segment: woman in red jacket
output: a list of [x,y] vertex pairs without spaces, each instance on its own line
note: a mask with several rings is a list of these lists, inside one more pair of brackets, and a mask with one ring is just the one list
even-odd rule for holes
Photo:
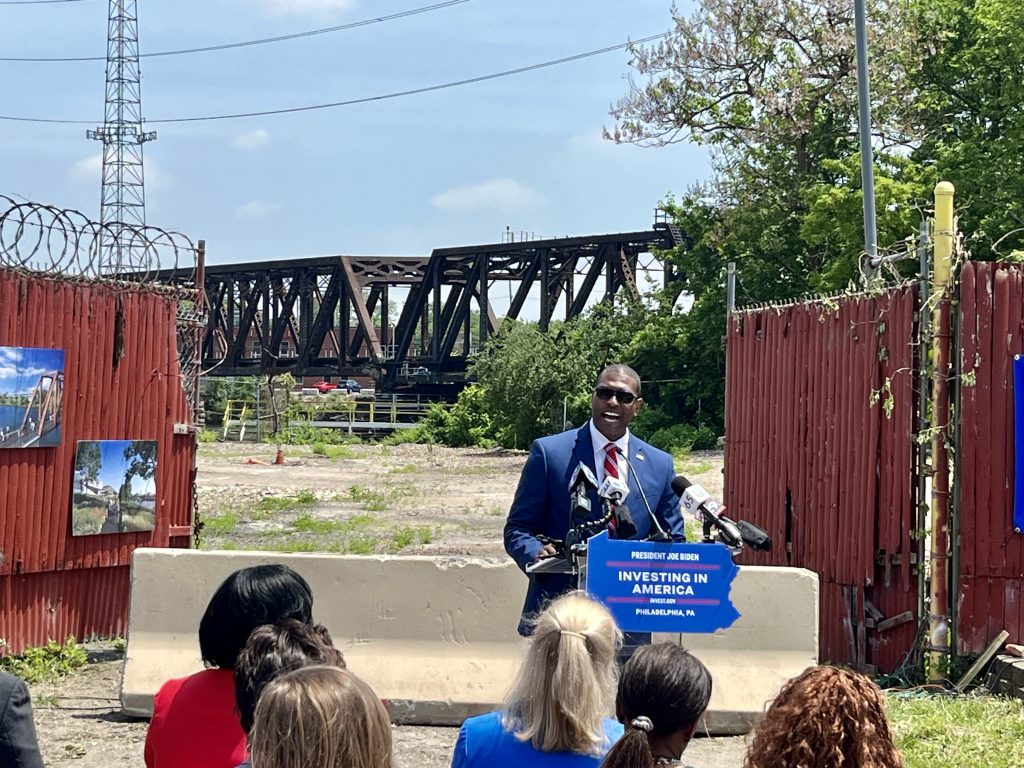
[[213,595],[199,626],[199,640],[202,657],[208,668],[189,677],[168,681],[155,696],[153,717],[148,730],[145,747],[145,762],[148,768],[234,768],[246,760],[246,739],[236,710],[233,667],[253,628],[285,619],[295,619],[312,626],[312,594],[308,583],[296,572],[284,565],[262,565],[239,570],[229,576]]

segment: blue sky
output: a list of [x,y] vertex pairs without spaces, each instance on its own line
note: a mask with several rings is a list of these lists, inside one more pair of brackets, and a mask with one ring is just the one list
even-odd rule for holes
[[31,392],[38,382],[39,375],[43,373],[64,370],[64,350],[10,347],[0,346],[0,393],[9,394],[25,394]]
[[[134,441],[107,440],[98,442],[100,446],[101,464],[98,480],[99,485],[108,485],[117,491],[123,482],[127,464],[124,455],[124,449]],[[155,478],[145,479],[135,476],[132,480],[132,493],[139,495],[155,492]]]
[[[386,255],[426,254],[435,247],[500,241],[505,226],[545,237],[647,229],[659,199],[709,175],[706,152],[685,143],[657,150],[615,145],[600,138],[602,127],[612,125],[607,108],[627,91],[628,53],[618,51],[543,70],[432,93],[329,110],[239,120],[149,125],[160,137],[145,146],[148,222],[207,240],[210,262],[258,261],[327,254]],[[321,36],[236,50],[141,60],[143,112],[149,120],[299,106],[411,89],[533,64],[668,31],[669,0],[471,0],[437,11]],[[142,53],[273,36],[378,17],[431,4],[432,0],[185,0],[153,3],[137,3]],[[85,139],[86,125],[41,125],[0,121],[0,190],[98,215],[100,188],[100,143]],[[34,64],[0,62],[0,115],[99,120],[103,115],[104,62]],[[102,56],[105,51],[107,0],[46,5],[0,5],[0,50],[3,56]]]

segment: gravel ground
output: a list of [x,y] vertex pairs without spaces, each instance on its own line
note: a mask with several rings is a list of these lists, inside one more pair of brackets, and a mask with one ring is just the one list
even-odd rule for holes
[[[273,466],[274,447],[262,445],[213,444],[200,446],[198,485],[201,514],[209,524],[203,536],[203,548],[398,552],[405,554],[469,555],[503,557],[501,530],[526,453],[405,445],[392,447],[361,445],[343,447],[336,458],[313,455],[309,448],[285,447],[286,465]],[[82,768],[117,768],[141,765],[147,722],[123,717],[118,700],[123,662],[111,643],[90,644],[90,664],[81,671],[57,682],[32,686],[37,728],[46,765]],[[394,729],[399,768],[440,768],[449,764],[457,729],[403,726]],[[697,738],[686,754],[688,761],[703,768],[741,768],[744,738]],[[676,463],[678,470],[720,497],[722,454],[708,451]]]

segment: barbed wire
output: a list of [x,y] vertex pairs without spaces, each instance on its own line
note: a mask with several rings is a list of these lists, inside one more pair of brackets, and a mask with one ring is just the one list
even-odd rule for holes
[[21,201],[0,193],[0,267],[68,278],[81,278],[157,285],[156,273],[162,270],[173,270],[182,277],[194,274],[197,263],[197,248],[186,235],[152,226],[138,227],[117,223],[102,224],[92,220],[82,212],[31,201]]
[[193,415],[197,409],[197,385],[201,362],[202,330],[207,322],[203,286],[197,284],[199,250],[185,234],[154,227],[134,227],[122,224],[100,224],[79,211],[30,201],[20,201],[0,193],[0,268],[65,282],[96,283],[115,291],[145,291],[162,294],[176,303],[178,368],[182,386]]

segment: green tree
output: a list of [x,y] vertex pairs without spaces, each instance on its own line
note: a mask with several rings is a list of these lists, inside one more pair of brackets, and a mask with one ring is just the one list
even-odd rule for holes
[[124,478],[119,491],[119,498],[122,503],[128,501],[131,495],[131,485],[133,477],[139,477],[145,480],[152,479],[156,473],[158,441],[135,440],[130,442],[125,448],[123,454],[126,464]]
[[646,320],[649,311],[640,305],[623,305],[612,308],[600,303],[572,321],[553,323],[548,333],[542,333],[536,324],[506,320],[470,366],[470,372],[478,381],[482,391],[480,397],[491,417],[493,437],[504,446],[526,448],[535,437],[563,430],[563,408],[569,421],[578,425],[589,416],[590,390],[603,366],[615,362],[629,362],[622,357],[630,340]]
[[102,465],[102,461],[99,442],[93,441],[83,441],[78,444],[76,455],[76,468],[83,471],[85,479],[95,482],[98,477]]

